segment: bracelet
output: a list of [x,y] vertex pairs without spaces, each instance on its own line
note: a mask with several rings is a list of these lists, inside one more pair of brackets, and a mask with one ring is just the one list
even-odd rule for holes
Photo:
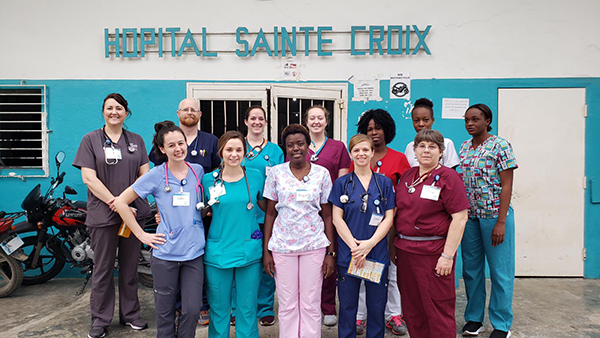
[[325,255],[332,256],[334,259],[336,256],[336,252],[329,251],[325,253],[327,254]]
[[442,252],[441,255],[441,257],[452,260],[454,259],[454,257],[446,254]]

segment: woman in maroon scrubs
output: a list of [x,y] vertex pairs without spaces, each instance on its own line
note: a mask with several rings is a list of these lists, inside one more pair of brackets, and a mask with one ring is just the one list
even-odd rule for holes
[[463,182],[455,171],[438,164],[444,150],[444,137],[436,130],[422,130],[415,137],[414,148],[419,166],[407,170],[401,177],[396,190],[396,200],[397,212],[395,222],[397,234],[395,242],[399,289],[402,295],[402,305],[411,338],[456,338],[455,308],[454,257],[461,240],[468,215],[469,204]]

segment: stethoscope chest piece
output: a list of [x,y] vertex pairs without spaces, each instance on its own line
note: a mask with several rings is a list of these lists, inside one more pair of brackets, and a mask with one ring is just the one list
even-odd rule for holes
[[318,156],[316,154],[312,154],[314,155],[311,155],[310,161],[312,162],[316,162],[318,160]]
[[194,150],[191,151],[191,155],[195,157],[196,155],[197,157],[198,151],[194,149]]
[[254,206],[253,203],[249,202],[246,207],[247,207],[247,210],[249,210],[253,209]]
[[171,192],[172,190],[171,186],[167,185],[166,187],[165,185],[164,191],[167,193]]
[[340,202],[344,204],[345,204],[349,202],[349,196],[345,194],[340,196]]
[[201,210],[205,208],[205,204],[201,201],[196,204],[196,208],[197,210]]

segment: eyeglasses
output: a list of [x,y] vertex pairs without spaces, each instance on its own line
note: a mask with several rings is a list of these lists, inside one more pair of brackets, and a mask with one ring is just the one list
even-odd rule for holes
[[198,113],[200,110],[193,108],[188,107],[188,108],[179,109],[179,111],[184,112],[189,112]]
[[419,144],[416,148],[422,151],[423,151],[427,149],[429,151],[433,151],[438,149],[440,148],[436,145],[430,144],[432,145]]
[[360,195],[362,202],[359,209],[361,212],[365,213],[367,209],[368,193],[366,193],[366,192]]

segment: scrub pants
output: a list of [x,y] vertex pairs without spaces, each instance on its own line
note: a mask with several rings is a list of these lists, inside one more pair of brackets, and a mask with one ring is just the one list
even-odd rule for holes
[[90,299],[90,303],[92,322],[92,327],[100,327],[105,328],[109,326],[113,318],[115,305],[114,266],[118,249],[119,315],[120,322],[131,322],[141,318],[138,294],[138,275],[137,270],[141,246],[141,242],[133,235],[128,238],[118,236],[119,224],[106,227],[88,227],[91,240],[91,245],[94,252],[94,265],[92,277],[92,287]]
[[486,297],[485,270],[485,257],[487,260],[490,272],[491,288],[489,307],[488,311],[491,323],[494,329],[509,332],[513,319],[512,302],[513,296],[515,269],[515,251],[514,236],[515,230],[513,209],[510,207],[506,218],[504,243],[492,247],[491,237],[497,218],[486,219],[482,218],[471,218],[467,221],[461,245],[463,262],[463,275],[467,300],[465,315],[465,321],[483,322],[484,316]]
[[321,315],[320,310],[323,275],[323,263],[325,256],[325,248],[305,252],[285,253],[272,252],[276,270],[275,277],[278,292],[279,308],[278,316],[279,320],[279,338],[321,338]]
[[411,338],[456,338],[455,305],[456,298],[454,280],[455,280],[454,263],[451,272],[448,276],[440,276],[435,273],[435,268],[440,257],[440,254],[429,255],[412,253],[396,248],[398,273],[398,282],[402,296],[402,306],[405,311],[404,317],[406,321],[408,330]]
[[[154,278],[154,293],[156,313],[157,331],[157,337],[176,337],[180,338],[195,337],[198,315],[202,302],[202,287],[204,279],[204,266],[203,255],[188,261],[172,261],[159,259],[153,256],[151,262],[151,267]],[[175,323],[175,318],[176,302],[181,295],[181,313],[179,317],[179,323],[176,336]]]
[[244,291],[236,293],[236,336],[246,338],[259,338],[257,315],[257,297],[262,267],[261,261],[246,266],[231,268],[219,268],[205,264],[206,283],[210,308],[209,333],[209,337],[214,338],[230,338],[230,321],[232,288],[234,284],[238,286],[238,291]]
[[356,321],[359,297],[359,290],[366,287],[366,295],[367,325],[366,338],[383,338],[385,335],[385,329],[384,312],[386,307],[388,290],[391,286],[388,286],[387,271],[384,270],[382,276],[380,284],[375,283],[351,276],[347,274],[348,267],[338,266],[338,281],[339,313],[338,338],[352,338],[356,337]]
[[[257,317],[262,318],[266,316],[274,316],[274,304],[275,282],[274,278],[264,271],[264,267],[261,274],[261,278],[259,286],[257,304]],[[234,284],[232,291],[232,316],[236,317],[235,316],[236,302],[236,288]]]
[[[385,320],[386,322],[390,320],[392,316],[399,316],[402,314],[401,297],[397,282],[397,268],[394,262],[390,262],[388,277],[387,300],[385,308]],[[360,288],[358,308],[356,319],[359,320],[363,320],[367,319],[367,314],[365,282],[362,282]]]

